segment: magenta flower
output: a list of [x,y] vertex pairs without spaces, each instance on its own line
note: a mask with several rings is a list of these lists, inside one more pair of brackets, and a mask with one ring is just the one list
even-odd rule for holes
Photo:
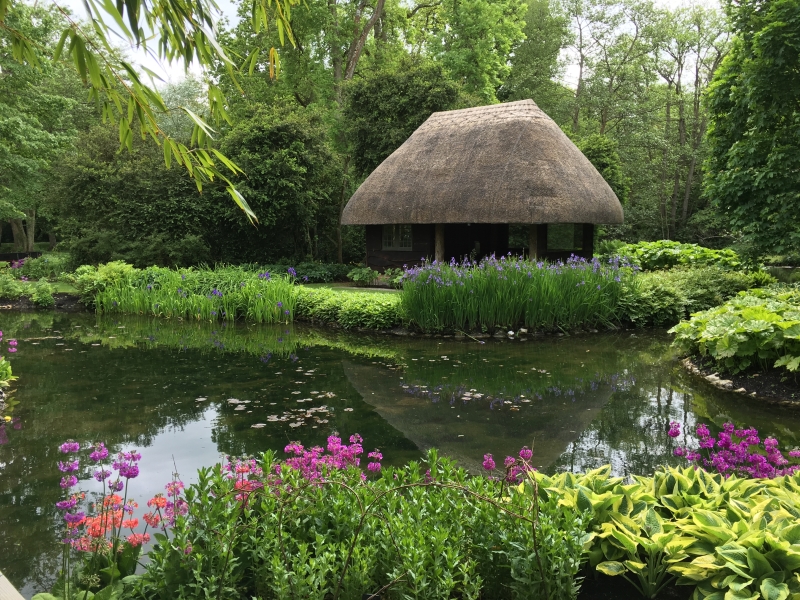
[[8,350],[8,352],[13,353],[17,352],[17,351],[16,347],[10,347]]
[[68,510],[76,506],[77,502],[77,498],[74,496],[66,500],[60,501],[56,503],[56,507],[60,510]]
[[381,464],[378,462],[369,462],[367,466],[368,470],[372,472],[377,472],[381,470]]
[[531,459],[532,457],[532,450],[525,446],[520,450],[519,455],[521,459],[526,460],[526,461]]
[[516,461],[516,459],[510,456],[507,456],[504,461],[504,465],[507,469],[508,468],[514,465]]
[[696,431],[697,435],[701,438],[706,438],[710,436],[710,432],[709,429],[706,424],[705,425],[704,423],[697,426]]
[[64,516],[64,520],[72,524],[77,524],[85,519],[85,512],[80,511],[76,513],[66,513]]
[[179,495],[184,488],[184,483],[179,480],[175,480],[166,484],[165,488],[167,491],[168,495],[172,496]]
[[94,472],[93,476],[99,483],[106,479],[110,477],[112,473],[110,470],[100,469]]
[[485,454],[483,462],[483,468],[488,471],[492,471],[497,467],[494,460],[492,454]]
[[78,452],[80,449],[80,443],[72,441],[67,441],[61,445],[59,449],[63,453]]
[[103,443],[95,444],[95,449],[90,455],[90,459],[95,462],[99,462],[107,458],[109,454],[108,450]]
[[79,467],[79,459],[71,462],[66,462],[58,461],[58,469],[62,472],[66,472],[66,473],[78,471]]
[[72,487],[76,485],[78,481],[74,475],[70,475],[62,478],[60,483],[60,487],[67,489]]
[[670,422],[670,427],[668,432],[668,436],[674,438],[679,436],[680,434],[680,424],[674,421]]

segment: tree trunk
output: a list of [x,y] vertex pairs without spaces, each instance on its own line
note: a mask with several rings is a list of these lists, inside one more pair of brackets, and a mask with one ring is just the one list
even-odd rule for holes
[[445,251],[444,228],[444,224],[435,224],[435,260],[440,263],[445,261]]
[[345,159],[341,192],[340,197],[339,216],[337,224],[337,259],[339,264],[343,264],[343,253],[342,230],[342,226],[341,219],[343,211],[346,205],[346,200],[345,200],[348,182],[348,174],[350,158],[348,154]]
[[24,211],[26,215],[25,224],[27,242],[26,247],[26,252],[34,252],[36,216],[36,209],[27,209]]
[[50,251],[54,250],[58,242],[57,241],[56,235],[52,232],[48,232],[48,236],[49,248]]
[[25,231],[22,223],[22,219],[9,219],[12,229],[14,248],[15,252],[24,252],[27,247],[27,240]]

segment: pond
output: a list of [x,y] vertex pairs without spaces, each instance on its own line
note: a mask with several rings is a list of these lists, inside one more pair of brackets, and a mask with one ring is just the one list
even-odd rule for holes
[[[485,340],[356,334],[303,327],[171,322],[145,319],[4,312],[0,317],[0,329],[19,340],[19,351],[10,359],[18,379],[13,423],[0,426],[0,570],[28,597],[49,587],[59,562],[59,516],[53,505],[60,497],[57,445],[69,438],[85,443],[104,441],[112,451],[136,448],[142,453],[141,474],[131,485],[140,506],[177,473],[189,484],[199,467],[212,465],[226,455],[253,455],[272,448],[280,453],[289,441],[323,445],[331,433],[363,435],[365,452],[380,447],[386,464],[403,464],[434,446],[472,471],[479,471],[485,452],[500,459],[526,445],[534,448],[534,464],[547,471],[584,471],[610,462],[616,474],[649,474],[660,464],[673,463],[672,449],[686,440],[667,437],[668,423],[673,420],[692,430],[696,422],[749,424],[791,446],[800,443],[800,413],[759,404],[738,395],[721,391],[686,374],[669,351],[670,338],[664,331],[599,333],[570,336],[533,336],[526,340]],[[90,494],[99,490],[87,471],[81,485]]]

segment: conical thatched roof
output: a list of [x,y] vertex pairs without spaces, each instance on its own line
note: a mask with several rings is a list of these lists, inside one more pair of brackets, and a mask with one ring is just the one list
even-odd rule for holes
[[623,223],[623,212],[620,202],[597,170],[560,129],[531,99],[497,105],[435,113],[413,133],[409,139],[380,165],[359,188],[344,208],[342,224],[505,223]]

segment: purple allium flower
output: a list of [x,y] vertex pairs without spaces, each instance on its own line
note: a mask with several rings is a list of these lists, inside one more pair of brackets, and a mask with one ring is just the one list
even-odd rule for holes
[[381,470],[381,464],[378,462],[369,462],[367,466],[368,470],[372,472],[377,472]]
[[681,457],[685,456],[686,452],[685,448],[680,447],[676,447],[673,451],[673,455],[679,457]]
[[121,480],[117,480],[117,481],[109,483],[109,487],[110,491],[118,492],[122,490],[124,488],[124,484]]
[[488,471],[493,471],[496,467],[495,462],[491,454],[485,454],[483,462],[483,468]]
[[674,438],[679,436],[680,434],[680,424],[674,421],[670,421],[670,427],[668,432],[668,436]]
[[368,457],[373,459],[377,461],[383,460],[383,456],[381,452],[377,449],[373,450],[375,451],[368,453]]
[[127,479],[132,479],[137,477],[139,473],[139,467],[135,464],[128,465],[122,465],[119,470],[120,477]]
[[525,446],[520,450],[519,455],[521,459],[526,460],[526,461],[531,459],[532,457],[532,450],[530,449]]
[[697,435],[701,438],[705,438],[710,436],[710,432],[709,429],[706,424],[702,423],[702,424],[698,425],[696,429],[696,431]]
[[508,468],[515,464],[516,460],[514,457],[508,456],[507,456],[504,461],[504,465],[507,469]]
[[800,458],[800,450],[793,450],[788,452],[788,455],[793,458]]
[[67,489],[76,485],[78,481],[76,476],[71,475],[62,478],[60,484],[61,488]]
[[70,440],[62,444],[59,449],[62,453],[66,453],[77,452],[80,450],[80,443],[76,442]]

